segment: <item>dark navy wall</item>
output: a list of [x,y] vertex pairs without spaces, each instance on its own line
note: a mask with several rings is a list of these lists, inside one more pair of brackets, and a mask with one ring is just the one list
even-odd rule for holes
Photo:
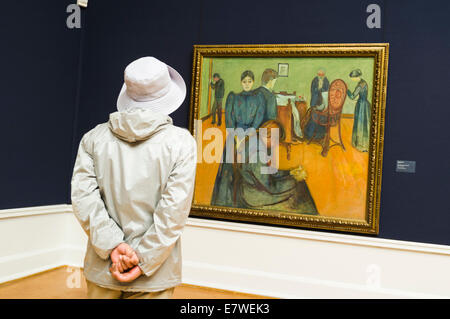
[[[151,55],[156,57],[173,67],[184,77],[189,91],[191,74],[192,45],[199,42],[201,7],[199,2],[192,1],[188,2],[170,0],[158,1],[127,1],[113,4],[109,1],[91,1],[86,12],[87,30],[84,42],[82,87],[79,112],[78,131],[78,140],[87,131],[97,124],[108,120],[109,113],[116,111],[116,101],[123,83],[123,76],[124,68],[132,61],[140,57]],[[188,97],[181,108],[171,115],[176,125],[187,127],[188,123]]]
[[[113,5],[108,1],[97,0],[90,3],[82,90],[79,118],[78,138],[97,123],[107,121],[108,113],[115,110],[116,98],[122,84],[124,67],[135,58],[146,55],[154,55],[178,69],[190,87],[192,44],[352,43],[357,42],[390,42],[390,52],[382,192],[380,219],[380,237],[431,243],[450,244],[449,165],[449,127],[450,114],[446,96],[450,93],[450,43],[449,28],[450,1],[395,0],[375,1],[348,0],[344,1],[327,0],[311,1],[290,0],[226,1],[128,1]],[[378,3],[382,9],[382,29],[368,29],[366,25],[366,8],[369,3]],[[395,173],[395,160],[416,160],[417,174]],[[173,114],[175,124],[187,127],[189,103],[188,98],[181,108]]]
[[[32,52],[48,52],[58,67],[51,68],[50,77],[43,77],[42,66],[33,66],[33,80],[38,84],[26,86],[35,94],[22,95],[22,101],[17,102],[12,92],[7,94],[9,103],[2,104],[5,109],[15,105],[28,108],[31,113],[25,122],[33,125],[23,133],[17,128],[25,124],[24,120],[18,125],[8,123],[3,135],[15,155],[2,156],[0,164],[8,178],[1,178],[2,202],[3,207],[68,202],[69,183],[73,160],[82,135],[97,124],[106,121],[109,113],[115,111],[115,103],[123,81],[123,70],[128,63],[144,55],[156,56],[178,70],[190,87],[192,50],[194,44],[352,43],[361,42],[390,42],[390,52],[382,192],[379,237],[440,244],[450,244],[450,192],[447,184],[450,178],[448,124],[450,113],[447,103],[450,83],[450,20],[450,3],[446,0],[319,0],[315,1],[291,0],[164,1],[129,0],[119,2],[103,0],[90,1],[83,24],[81,93],[76,103],[76,76],[62,71],[77,68],[77,60],[63,57],[75,49],[77,33],[58,30],[61,17],[59,5],[49,10],[55,13],[54,22],[46,21],[47,50],[35,38],[42,32],[22,26],[23,21],[15,23],[20,30],[4,36],[14,42],[14,46],[6,49],[6,57],[15,62],[13,53],[24,51],[23,55],[37,63]],[[366,25],[366,6],[371,3],[378,3],[382,9],[382,29],[368,29]],[[395,173],[395,160],[417,160],[417,174]],[[176,125],[188,127],[189,98],[188,97],[182,107],[172,114]],[[67,112],[67,105],[56,107],[63,94],[76,111],[75,118]],[[45,92],[48,82],[60,75],[58,82],[51,82],[58,90],[58,98]],[[70,147],[71,136],[70,119],[76,119],[74,143]],[[42,114],[35,110],[33,95],[37,95],[38,105],[45,110]],[[7,109],[8,121],[21,111]],[[27,143],[25,149],[19,144],[27,138],[35,143]],[[63,45],[55,43],[50,35],[55,35]]]
[[66,6],[74,1],[67,0],[49,1],[33,1],[9,1],[2,3],[0,10],[0,38],[1,42],[0,57],[0,100],[1,116],[0,135],[2,140],[0,155],[0,209],[65,203],[69,202],[67,189],[70,178],[73,139],[74,107],[76,101],[80,35],[80,30],[69,30],[66,25]]
[[[385,1],[385,40],[391,44],[390,51],[388,86],[388,96],[386,110],[386,126],[381,207],[380,237],[435,243],[450,244],[450,148],[450,109],[448,105],[450,90],[450,19],[450,2],[433,0],[429,1]],[[417,160],[416,174],[395,173],[395,160]]]

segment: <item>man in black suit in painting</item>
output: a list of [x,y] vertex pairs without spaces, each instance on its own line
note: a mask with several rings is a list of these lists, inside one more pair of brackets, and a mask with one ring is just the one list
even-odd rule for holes
[[264,97],[265,101],[266,107],[263,123],[269,120],[275,120],[277,117],[277,103],[275,95],[273,93],[273,88],[275,84],[278,77],[278,73],[273,69],[267,68],[263,73],[261,79],[261,86],[258,88],[256,90],[262,93]]
[[215,93],[215,97],[212,109],[212,120],[211,124],[215,124],[216,122],[216,113],[217,115],[217,122],[218,126],[221,126],[222,116],[222,103],[224,95],[224,88],[225,84],[223,79],[221,79],[219,74],[215,73],[213,76],[213,79],[210,84],[212,89],[214,89]]

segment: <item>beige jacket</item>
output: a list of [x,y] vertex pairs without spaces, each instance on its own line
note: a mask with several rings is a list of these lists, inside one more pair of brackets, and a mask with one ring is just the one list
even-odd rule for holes
[[[174,126],[170,116],[141,109],[135,109],[131,111],[111,113],[109,122],[101,124],[85,134],[81,140],[73,173],[71,194],[74,213],[89,237],[84,264],[84,274],[88,280],[102,287],[127,291],[158,291],[181,284],[181,249],[180,236],[191,208],[196,170],[197,152],[196,141],[187,129]],[[109,269],[111,262],[109,256],[112,250],[121,242],[126,242],[136,251],[144,274],[131,283],[120,283],[111,276]]]

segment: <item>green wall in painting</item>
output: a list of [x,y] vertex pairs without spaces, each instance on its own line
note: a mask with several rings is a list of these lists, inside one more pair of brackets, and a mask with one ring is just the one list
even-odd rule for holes
[[[297,96],[301,95],[305,98],[309,105],[311,94],[310,92],[311,82],[316,75],[319,69],[325,69],[327,78],[330,82],[338,78],[344,80],[347,84],[349,89],[353,91],[357,83],[351,80],[349,73],[354,69],[359,68],[362,72],[362,78],[367,81],[369,88],[369,102],[372,98],[372,91],[374,63],[373,58],[322,57],[282,58],[256,58],[234,57],[230,58],[213,58],[212,65],[212,73],[219,73],[222,78],[225,82],[225,98],[230,91],[241,92],[242,88],[240,82],[240,77],[243,71],[250,70],[255,74],[255,83],[253,88],[257,88],[261,83],[260,79],[263,72],[266,68],[270,68],[278,70],[278,63],[289,63],[289,73],[288,77],[279,77],[274,87],[274,91],[286,91],[290,93],[295,91]],[[204,58],[203,61],[201,79],[201,93],[200,118],[207,115],[208,88],[211,58]],[[356,102],[347,98],[343,110],[343,114],[353,114],[354,109]],[[211,100],[213,100],[214,93],[212,93]]]

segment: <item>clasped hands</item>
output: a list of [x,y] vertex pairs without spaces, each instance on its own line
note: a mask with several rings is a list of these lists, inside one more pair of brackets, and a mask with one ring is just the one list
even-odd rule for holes
[[142,270],[138,265],[139,259],[136,253],[129,245],[125,243],[121,243],[111,252],[110,256],[112,263],[110,270],[113,277],[120,282],[125,282],[123,283],[131,282],[138,278],[142,274]]

